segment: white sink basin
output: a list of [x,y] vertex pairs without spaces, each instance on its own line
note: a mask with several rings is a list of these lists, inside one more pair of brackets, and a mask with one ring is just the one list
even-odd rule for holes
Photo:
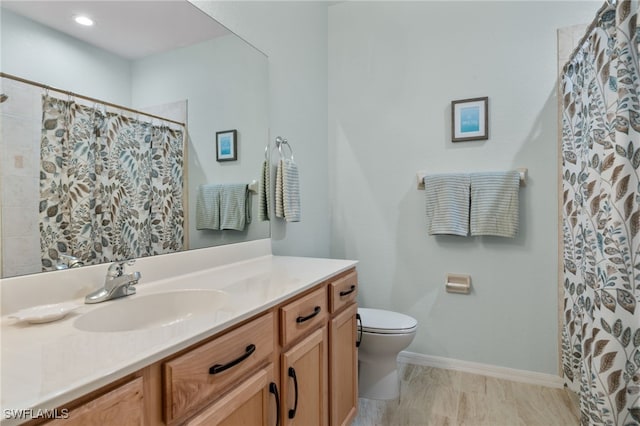
[[165,327],[202,316],[214,314],[226,303],[228,296],[225,292],[217,290],[181,290],[154,294],[130,296],[109,301],[104,305],[77,318],[74,323],[75,328],[83,331],[98,332],[113,332]]

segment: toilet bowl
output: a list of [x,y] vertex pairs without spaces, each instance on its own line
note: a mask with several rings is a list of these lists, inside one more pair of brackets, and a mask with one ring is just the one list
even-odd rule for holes
[[358,326],[358,332],[361,336],[358,354],[358,374],[359,396],[365,398],[384,400],[399,398],[400,388],[397,366],[397,357],[400,351],[408,347],[415,337],[417,322],[414,318],[395,312],[377,309],[359,308],[358,312],[361,322]]

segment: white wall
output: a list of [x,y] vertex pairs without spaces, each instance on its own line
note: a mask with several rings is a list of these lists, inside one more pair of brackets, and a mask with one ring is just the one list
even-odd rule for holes
[[[132,102],[134,109],[184,99],[188,99],[188,206],[189,248],[199,248],[258,239],[270,238],[270,222],[259,220],[258,213],[259,204],[257,195],[252,196],[252,222],[242,231],[226,231],[196,230],[195,213],[197,188],[200,184],[247,183],[259,179],[264,155],[264,147],[268,141],[268,60],[263,54],[234,35],[228,35],[190,46],[151,56],[134,61],[132,67]],[[216,162],[216,131],[238,129],[238,161]]]
[[[409,351],[543,373],[557,373],[557,168],[556,28],[592,20],[600,2],[524,2],[344,2],[329,7],[329,160],[332,257],[359,259],[362,306],[392,309],[412,315],[420,321],[417,336]],[[415,173],[419,170],[442,172],[505,170],[528,167],[528,185],[520,190],[520,232],[518,238],[427,236],[424,193],[416,189]],[[450,101],[489,95],[490,140],[486,141],[450,143]],[[473,292],[468,296],[445,293],[444,284],[446,272],[472,274]]]
[[33,21],[7,10],[3,9],[1,17],[2,39],[1,52],[3,72],[51,86],[122,105],[131,104],[130,93],[130,64],[127,60]]
[[272,245],[274,254],[325,257],[329,255],[328,164],[327,131],[327,3],[310,1],[298,2],[282,2],[242,1],[214,2],[193,0],[194,4],[217,19],[232,31],[249,41],[269,56],[270,136],[272,141],[278,135],[286,137],[291,143],[300,172],[302,222],[286,224],[280,220],[271,221]]

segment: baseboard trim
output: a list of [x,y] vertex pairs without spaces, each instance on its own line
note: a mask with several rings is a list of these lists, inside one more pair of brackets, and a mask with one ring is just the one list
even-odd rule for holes
[[538,385],[555,388],[562,388],[564,385],[563,379],[559,376],[548,374],[491,365],[436,356],[427,355],[405,351],[401,351],[399,355],[398,360],[402,362],[431,367],[452,370],[481,375],[530,384]]

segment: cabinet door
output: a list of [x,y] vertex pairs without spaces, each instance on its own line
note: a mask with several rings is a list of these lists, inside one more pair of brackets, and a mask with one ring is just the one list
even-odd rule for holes
[[273,366],[271,365],[266,368],[260,370],[243,382],[233,390],[186,423],[189,426],[255,426],[276,425],[277,420],[278,394],[276,385],[273,381]]
[[357,381],[357,350],[356,346],[357,332],[356,316],[357,312],[357,304],[352,304],[331,320],[329,332],[330,397],[331,426],[345,426],[351,424],[357,413],[358,400]]
[[47,423],[47,425],[80,426],[140,426],[144,424],[143,379],[139,377],[121,386],[70,411],[68,418],[58,419]]
[[282,355],[281,383],[283,397],[282,401],[283,409],[281,414],[283,419],[282,425],[295,426],[328,426],[328,396],[327,327],[325,326],[314,332]]

